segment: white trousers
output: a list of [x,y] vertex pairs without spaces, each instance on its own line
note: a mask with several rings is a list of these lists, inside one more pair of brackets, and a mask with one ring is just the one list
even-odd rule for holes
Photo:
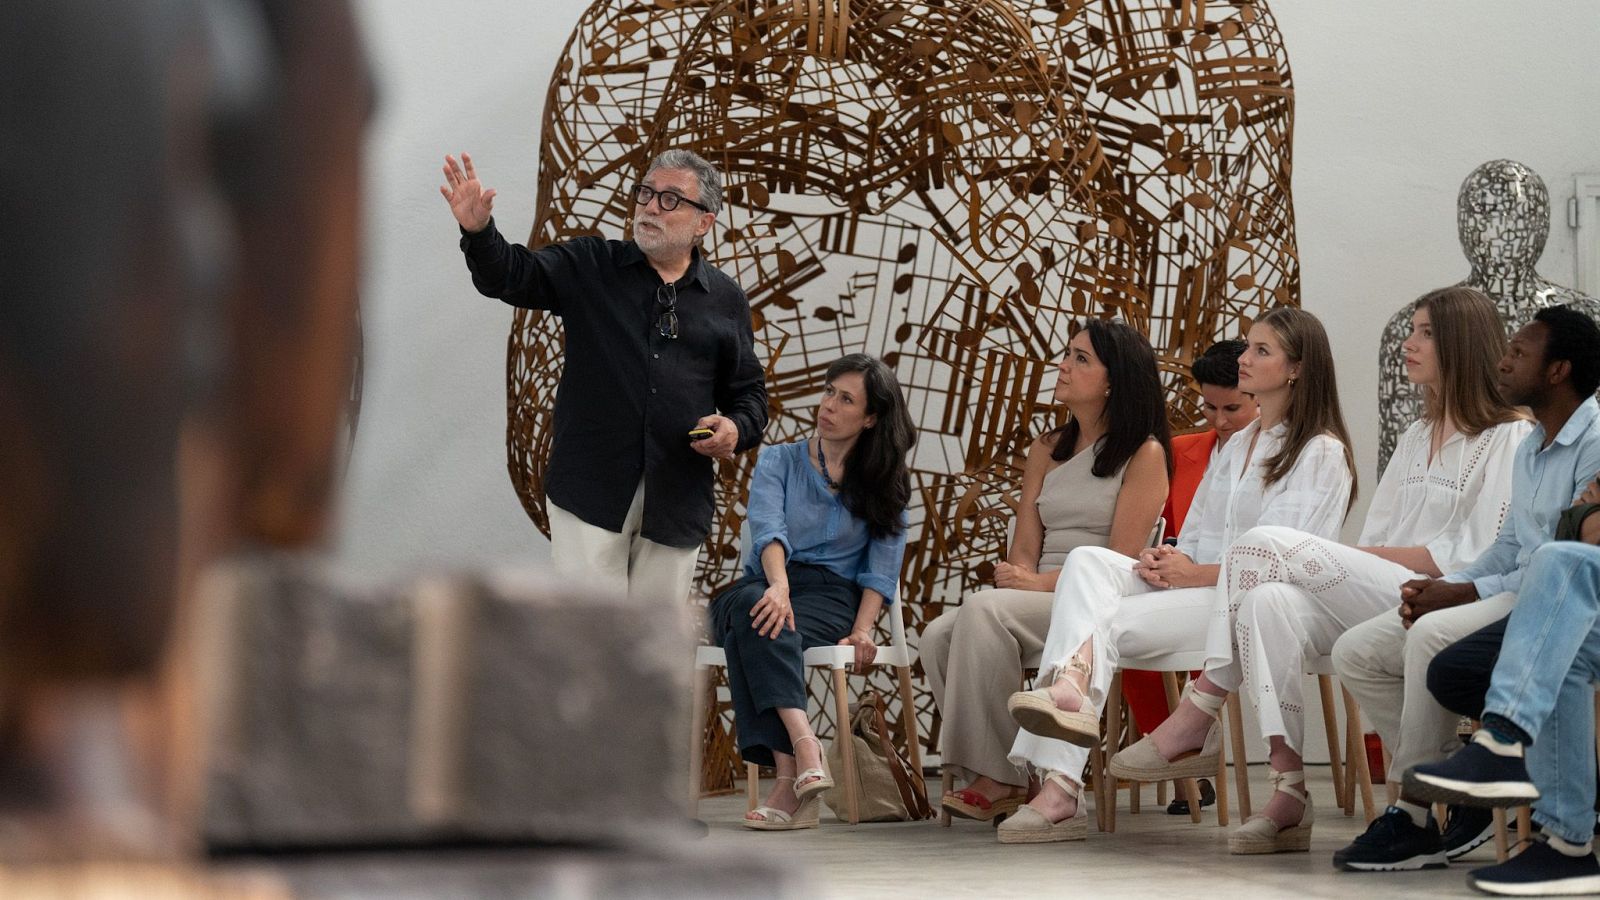
[[1336,670],[1345,688],[1351,692],[1392,753],[1388,780],[1396,782],[1409,767],[1441,760],[1461,746],[1457,735],[1460,716],[1439,705],[1426,685],[1428,665],[1438,652],[1470,634],[1510,614],[1518,595],[1508,592],[1470,603],[1425,614],[1406,630],[1395,608],[1349,630],[1335,643],[1333,655]]
[[1240,692],[1255,704],[1263,737],[1281,736],[1295,753],[1303,753],[1305,710],[1304,689],[1306,660],[1330,655],[1336,642],[1346,631],[1400,604],[1400,585],[1417,575],[1404,567],[1358,549],[1291,528],[1261,525],[1242,534],[1225,551],[1206,644],[1208,680],[1230,692]]
[[548,503],[552,564],[559,575],[602,590],[626,594],[629,598],[680,603],[688,599],[701,547],[675,548],[644,539],[640,534],[643,506],[644,484],[641,478],[624,521],[621,533],[594,526],[552,503]]
[[[1084,546],[1070,551],[1057,584],[1048,633],[1041,658],[1040,683],[1049,683],[1085,641],[1093,641],[1089,699],[1096,710],[1103,709],[1120,657],[1142,657],[1182,651],[1199,651],[1205,647],[1206,626],[1217,594],[1217,587],[1158,589],[1150,586],[1132,570],[1136,560],[1102,547]],[[1088,758],[1088,749],[1020,730],[1007,758],[1015,766],[1056,771],[1074,780],[1080,779]]]

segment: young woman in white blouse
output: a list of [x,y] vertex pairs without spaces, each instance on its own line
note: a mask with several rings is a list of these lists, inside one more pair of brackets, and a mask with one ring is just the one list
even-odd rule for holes
[[1407,377],[1424,392],[1426,414],[1406,430],[1384,473],[1356,548],[1338,544],[1327,535],[1284,527],[1258,527],[1244,533],[1226,550],[1207,645],[1207,664],[1197,688],[1162,726],[1112,760],[1112,774],[1151,780],[1193,773],[1195,759],[1184,754],[1202,747],[1214,723],[1215,709],[1229,691],[1241,690],[1254,704],[1270,748],[1271,777],[1276,789],[1267,806],[1229,836],[1234,854],[1308,850],[1313,812],[1303,788],[1304,676],[1306,654],[1327,655],[1344,631],[1398,605],[1401,584],[1421,574],[1438,577],[1468,564],[1493,542],[1509,503],[1514,450],[1532,427],[1504,402],[1496,386],[1495,367],[1503,352],[1506,334],[1492,301],[1473,289],[1451,286],[1418,299],[1403,354]]
[[[1287,525],[1330,539],[1336,538],[1354,492],[1354,466],[1338,400],[1332,356],[1324,329],[1314,316],[1299,309],[1277,308],[1250,328],[1247,348],[1239,360],[1239,389],[1256,396],[1261,416],[1229,441],[1200,484],[1176,546],[1144,550],[1137,560],[1101,547],[1080,547],[1069,554],[1057,587],[1040,677],[1051,686],[1012,695],[1008,707],[1022,729],[1009,756],[1013,764],[1029,766],[1043,781],[1039,794],[999,828],[1001,842],[1038,842],[1082,839],[1087,831],[1077,778],[1098,735],[1098,717],[1120,657],[1203,649],[1223,552],[1234,537],[1259,524]],[[1187,761],[1184,775],[1214,773],[1221,731],[1214,729],[1202,739],[1206,773]]]

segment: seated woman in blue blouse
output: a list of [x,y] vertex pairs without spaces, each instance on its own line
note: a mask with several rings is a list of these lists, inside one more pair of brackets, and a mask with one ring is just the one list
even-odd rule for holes
[[906,456],[916,437],[901,389],[891,369],[873,357],[851,353],[829,366],[814,439],[767,447],[759,457],[750,488],[748,515],[750,539],[744,575],[713,599],[709,611],[713,641],[723,647],[740,751],[745,761],[776,768],[777,783],[763,805],[745,815],[744,826],[762,831],[817,827],[819,796],[834,783],[823,768],[822,749],[809,724],[802,650],[823,645],[854,645],[856,671],[871,664],[877,652],[870,635],[883,605],[894,600],[905,547],[906,508],[911,492]]

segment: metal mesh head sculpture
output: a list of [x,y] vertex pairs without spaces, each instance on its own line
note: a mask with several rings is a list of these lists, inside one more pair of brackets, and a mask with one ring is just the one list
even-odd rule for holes
[[[1469,173],[1457,193],[1457,219],[1460,244],[1470,266],[1469,276],[1461,284],[1479,289],[1495,301],[1512,334],[1546,306],[1568,304],[1600,320],[1600,301],[1542,278],[1535,269],[1548,237],[1551,213],[1549,193],[1541,177],[1528,166],[1510,159],[1489,160]],[[1400,347],[1410,332],[1414,303],[1408,303],[1389,320],[1381,340],[1379,398],[1380,420],[1379,470],[1385,467],[1406,427],[1423,413],[1421,395],[1406,380]]]
[[[631,209],[628,191],[657,152],[682,145],[720,166],[730,190],[705,249],[750,295],[756,337],[767,353],[772,414],[767,441],[788,441],[810,432],[825,365],[847,351],[876,354],[896,367],[921,433],[913,461],[915,488],[905,582],[914,620],[926,619],[987,580],[1004,547],[1024,451],[1033,436],[1056,424],[1050,369],[1083,317],[1116,315],[1149,332],[1172,393],[1176,426],[1201,420],[1187,364],[1216,339],[1241,334],[1262,310],[1300,300],[1289,181],[1293,99],[1282,41],[1263,3],[1075,2],[786,0],[644,5],[598,0],[581,16],[551,82],[543,117],[537,214],[530,245],[625,229]],[[553,394],[560,370],[560,326],[542,313],[519,311],[509,340],[509,470],[529,515],[546,532],[542,482]],[[752,455],[723,465],[718,517],[702,558],[698,584],[707,592],[732,579]]]

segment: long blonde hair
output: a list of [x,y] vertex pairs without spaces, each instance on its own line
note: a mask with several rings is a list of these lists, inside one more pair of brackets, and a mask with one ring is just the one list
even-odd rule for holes
[[1265,460],[1264,486],[1270,486],[1288,475],[1307,443],[1319,435],[1330,434],[1342,444],[1347,468],[1351,478],[1351,490],[1347,510],[1355,504],[1358,486],[1351,442],[1340,406],[1333,357],[1325,329],[1314,315],[1299,308],[1277,307],[1257,321],[1272,328],[1290,361],[1298,365],[1297,375],[1290,383],[1290,394],[1284,418],[1287,429],[1286,439],[1278,452]]
[[1496,367],[1507,346],[1505,328],[1494,302],[1479,290],[1460,285],[1436,289],[1417,299],[1413,310],[1428,309],[1439,372],[1439,384],[1423,386],[1424,419],[1432,425],[1447,417],[1461,433],[1472,437],[1491,427],[1522,418],[1522,414],[1506,403],[1497,386]]

